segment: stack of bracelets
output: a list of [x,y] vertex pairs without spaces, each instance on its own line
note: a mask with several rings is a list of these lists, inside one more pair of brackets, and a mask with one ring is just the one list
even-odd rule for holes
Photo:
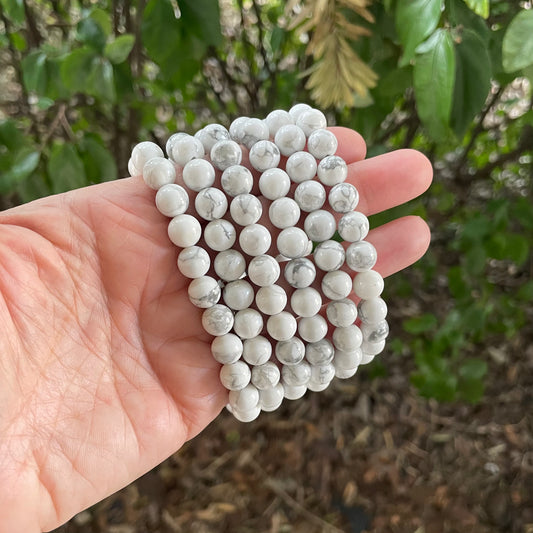
[[[192,280],[187,288],[191,303],[203,310],[202,326],[213,338],[211,346],[213,358],[221,364],[220,381],[230,391],[228,409],[241,422],[253,421],[262,411],[275,411],[285,399],[300,399],[307,390],[323,391],[335,377],[345,379],[354,375],[359,365],[368,363],[383,350],[389,329],[386,319],[387,305],[380,296],[384,286],[383,277],[373,269],[378,255],[373,245],[364,240],[370,230],[367,217],[356,209],[360,195],[355,187],[346,181],[349,166],[336,154],[338,139],[328,129],[325,114],[305,104],[297,104],[288,111],[275,110],[264,119],[241,117],[232,122],[229,130],[218,124],[209,124],[192,136],[185,133],[172,134],[166,145],[167,157],[155,143],[143,142],[133,148],[128,168],[132,176],[142,175],[146,184],[156,191],[156,209],[169,218],[168,237],[180,249],[177,264],[182,275]],[[244,146],[251,167],[257,171],[258,181],[242,162]],[[263,214],[267,215],[275,235],[260,221]],[[286,157],[285,170],[278,167],[282,156]]]

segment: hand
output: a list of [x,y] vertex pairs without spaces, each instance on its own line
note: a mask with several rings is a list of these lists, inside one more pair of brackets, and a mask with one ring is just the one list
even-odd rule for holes
[[[227,402],[227,393],[218,381],[219,366],[210,355],[210,339],[201,328],[201,311],[188,302],[187,287],[189,281],[180,275],[176,265],[177,250],[166,237],[168,220],[155,210],[153,192],[137,177],[98,185],[47,198],[0,213],[0,405],[0,533],[32,533],[55,528],[80,511],[129,483],[168,457],[211,422]],[[339,153],[349,164],[349,180],[359,189],[361,199],[358,209],[369,215],[413,199],[428,188],[432,173],[430,162],[416,151],[403,150],[366,160],[364,141],[352,130],[334,128],[339,140]],[[404,217],[372,231],[367,239],[377,247],[379,258],[376,267],[385,277],[413,263],[425,253],[430,239],[428,227],[419,217]]]

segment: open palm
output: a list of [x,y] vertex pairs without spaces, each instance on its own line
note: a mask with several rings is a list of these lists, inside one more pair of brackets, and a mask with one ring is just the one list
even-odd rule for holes
[[[176,268],[177,249],[167,240],[167,220],[154,208],[154,194],[138,177],[98,185],[41,200],[0,213],[0,467],[0,533],[32,533],[55,528],[77,512],[127,484],[169,456],[212,421],[228,400],[218,378],[219,365],[210,354],[210,338],[201,330],[201,312],[187,300],[187,281]],[[340,154],[349,164],[349,179],[359,190],[361,198],[358,209],[369,215],[397,205],[422,193],[431,182],[431,167],[425,158],[415,151],[400,151],[364,161],[365,147],[361,137],[351,130],[336,128]],[[379,251],[378,271],[387,276],[416,261],[427,249],[430,234],[424,222],[415,217],[404,217],[372,231],[368,238]]]

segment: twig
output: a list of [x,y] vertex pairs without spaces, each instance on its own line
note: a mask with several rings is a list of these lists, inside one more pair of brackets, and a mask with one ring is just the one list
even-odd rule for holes
[[57,112],[51,124],[42,140],[39,147],[39,151],[42,151],[47,144],[50,139],[61,121],[62,117],[64,117],[66,108],[66,103],[61,103],[58,108]]
[[42,42],[42,36],[38,29],[33,13],[31,9],[28,5],[27,0],[23,0],[23,6],[26,20],[29,31],[28,33],[29,39],[29,43],[31,48],[36,48],[40,46]]

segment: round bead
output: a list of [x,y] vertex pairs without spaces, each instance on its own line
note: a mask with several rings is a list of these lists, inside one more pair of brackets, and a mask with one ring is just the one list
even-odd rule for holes
[[305,394],[307,390],[307,385],[297,386],[290,386],[284,383],[283,382],[284,393],[284,397],[289,400],[296,400],[302,398]]
[[286,125],[293,124],[294,122],[291,116],[287,111],[278,109],[269,113],[266,118],[265,121],[269,129],[270,137],[275,137],[276,134],[281,127]]
[[244,253],[253,256],[263,255],[267,252],[271,244],[271,235],[267,228],[259,224],[253,224],[243,228],[239,236],[239,243]]
[[349,274],[341,270],[329,272],[322,279],[321,287],[324,295],[331,300],[338,300],[346,298],[352,290],[353,283]]
[[381,322],[370,324],[362,324],[361,329],[363,336],[365,342],[372,343],[376,343],[382,341],[386,339],[389,333],[389,326],[386,320],[379,321]]
[[384,287],[384,282],[382,276],[377,272],[373,270],[368,270],[370,271],[361,272],[356,275],[353,282],[353,290],[358,297],[364,299],[376,298],[381,295]]
[[237,420],[244,423],[248,423],[253,421],[259,416],[261,412],[261,408],[259,404],[253,408],[248,410],[244,410],[232,409],[230,408],[233,415]]
[[129,158],[127,167],[129,174],[131,177],[139,175],[141,173],[133,164],[131,157]]
[[232,333],[228,333],[214,338],[211,344],[211,351],[213,356],[216,361],[222,364],[230,364],[239,360],[243,352],[243,344],[241,339],[236,335]]
[[185,189],[179,185],[173,183],[171,184],[164,185],[157,191],[155,200],[157,209],[164,215],[168,217],[173,217],[185,213],[189,205],[189,197]]
[[316,109],[311,109],[302,112],[298,117],[296,121],[297,125],[302,128],[302,129],[307,137],[316,130],[322,129],[326,128],[327,124],[327,120],[324,114],[320,110]]
[[209,124],[199,131],[196,136],[201,142],[203,146],[206,153],[209,153],[216,142],[222,140],[226,140],[230,139],[230,135],[227,129],[223,126],[219,124],[213,123]]
[[242,226],[247,226],[255,223],[260,219],[262,212],[262,204],[256,196],[249,194],[239,194],[231,201],[230,208],[230,213],[233,220],[238,224]]
[[183,169],[183,180],[186,186],[190,189],[197,192],[205,188],[210,187],[214,184],[215,178],[215,170],[209,161],[202,159],[193,159],[186,164]]
[[256,142],[269,139],[269,128],[267,124],[263,121],[259,119],[255,118],[250,118],[243,123],[242,130],[243,134],[240,142],[250,149]]
[[338,231],[343,240],[349,242],[354,242],[362,240],[366,237],[369,231],[369,222],[367,217],[363,214],[359,212],[351,212],[343,215],[338,224]]
[[318,165],[317,172],[318,178],[325,186],[333,186],[343,182],[346,180],[348,170],[346,162],[338,156],[332,155],[333,156],[328,156],[322,159]]
[[[375,343],[371,343],[367,341],[363,341],[361,347],[363,354],[362,361],[361,359],[361,364],[366,364],[369,362],[371,362],[374,356],[382,352],[385,346],[385,340],[383,340]],[[368,356],[373,357],[370,360]]]
[[348,379],[354,376],[358,370],[358,366],[355,367],[350,369],[345,369],[341,368],[337,365],[335,361],[333,361],[333,364],[335,368],[335,377],[339,378],[340,379]]
[[310,380],[307,386],[307,389],[314,392],[321,392],[328,388],[331,382],[327,382],[322,384],[312,380]]
[[238,391],[245,388],[249,384],[251,376],[251,371],[247,364],[242,361],[238,361],[234,363],[223,365],[220,371],[220,380],[224,387],[232,391]]
[[323,186],[317,180],[310,180],[300,183],[296,188],[294,194],[294,199],[297,203],[302,211],[306,212],[310,212],[318,210],[324,205],[326,198],[326,192]]
[[293,337],[297,329],[297,323],[295,317],[291,314],[285,311],[284,311],[276,315],[270,316],[267,321],[267,330],[269,335],[274,339],[280,341],[284,341]]
[[235,250],[227,250],[217,254],[214,261],[214,268],[217,275],[224,281],[233,281],[239,279],[244,274],[246,267],[246,261],[243,255],[239,252]]
[[300,216],[300,209],[297,203],[293,199],[285,197],[286,198],[280,198],[273,201],[269,208],[269,216],[270,220],[274,226],[280,229],[291,227],[296,225]]
[[164,153],[158,145],[152,142],[146,141],[138,144],[133,148],[131,155],[131,164],[132,168],[135,172],[131,175],[137,175],[141,174],[146,163],[153,158],[164,158]]
[[336,185],[330,191],[328,199],[330,205],[335,212],[346,213],[353,211],[357,207],[359,200],[359,194],[356,188],[352,184],[344,182]]
[[292,118],[295,123],[301,114],[305,111],[312,109],[313,108],[309,105],[304,103],[299,103],[294,105],[289,109],[289,113]]
[[330,212],[323,210],[318,210],[310,213],[306,218],[304,224],[305,232],[313,242],[322,242],[331,239],[336,230],[336,222],[334,217]]
[[298,333],[303,340],[310,343],[318,342],[326,336],[328,329],[326,320],[320,315],[316,315],[311,317],[304,317],[299,320],[298,325]]
[[266,315],[274,315],[283,311],[287,303],[287,295],[284,289],[278,285],[270,285],[265,287],[261,287],[257,292],[255,300],[259,310]]
[[256,285],[263,287],[274,284],[278,280],[280,273],[280,268],[279,264],[272,256],[266,255],[262,255],[253,257],[248,266],[248,278]]
[[360,241],[350,244],[346,252],[346,262],[351,269],[357,272],[361,272],[371,270],[377,262],[377,252],[374,246],[370,243],[366,241]]
[[244,340],[243,347],[243,357],[246,362],[252,365],[261,365],[267,362],[270,358],[272,354],[272,346],[269,340],[262,336],[256,336],[256,337]]
[[165,151],[168,157],[171,158],[173,145],[178,139],[189,136],[188,135],[188,134],[184,132],[179,132],[171,135],[166,142]]
[[276,386],[280,380],[280,371],[278,367],[275,363],[269,361],[261,365],[252,366],[251,375],[251,382],[260,390],[265,390]]
[[192,280],[188,288],[188,293],[190,301],[197,307],[204,308],[208,308],[213,306],[220,300],[221,290],[217,280],[209,276],[202,276]]
[[326,310],[328,320],[333,326],[340,327],[347,327],[353,324],[357,317],[357,308],[355,304],[352,300],[346,298],[341,300],[336,300],[329,303]]
[[281,126],[275,135],[274,140],[280,151],[285,156],[289,156],[304,149],[306,141],[306,137],[305,134],[301,128],[292,124]]
[[314,178],[317,172],[317,164],[315,158],[307,152],[303,151],[294,152],[287,160],[286,165],[286,172],[294,183],[300,183]]
[[181,214],[171,219],[169,223],[168,228],[168,234],[169,238],[175,245],[183,248],[195,245],[199,241],[202,232],[200,224],[198,220],[192,216],[187,214]]
[[290,189],[290,179],[287,173],[283,170],[279,168],[272,168],[263,172],[259,180],[259,188],[262,195],[270,200],[275,200],[286,196]]
[[301,289],[297,289],[291,296],[291,307],[295,314],[302,317],[310,317],[315,315],[319,312],[322,305],[322,299],[320,294],[316,289],[309,287]]
[[375,324],[385,319],[388,311],[386,302],[381,298],[378,297],[360,301],[358,307],[358,315],[365,324]]
[[306,354],[305,356],[308,362],[312,365],[324,365],[329,363],[333,360],[334,356],[334,348],[331,342],[327,339],[323,339],[317,342],[309,343],[306,347]]
[[249,169],[241,165],[233,165],[224,170],[221,177],[221,185],[223,189],[229,196],[234,197],[241,194],[246,194],[251,192],[253,185],[253,176]]
[[300,258],[307,255],[309,239],[305,232],[301,229],[297,227],[289,227],[281,231],[277,238],[277,247],[280,254],[291,259]]
[[207,333],[214,336],[220,336],[225,335],[231,331],[234,323],[234,316],[232,311],[226,306],[221,304],[217,304],[207,309],[206,309],[202,315],[202,326]]
[[169,156],[174,162],[181,166],[184,166],[193,159],[203,158],[205,154],[204,148],[200,140],[190,135],[186,135],[175,140],[172,145],[172,150]]
[[348,352],[340,350],[335,350],[335,354],[333,362],[335,367],[348,370],[356,367],[360,364],[362,356],[362,350],[359,348]]
[[317,129],[309,135],[307,143],[308,151],[316,158],[320,160],[327,156],[335,154],[338,146],[338,142],[336,136],[331,131],[324,129]]
[[229,403],[232,409],[239,411],[248,411],[256,407],[259,403],[259,399],[260,397],[258,389],[252,384],[248,384],[243,388],[239,390],[231,390],[229,393]]
[[236,280],[225,285],[223,292],[223,299],[225,304],[232,309],[238,311],[248,308],[252,303],[254,299],[254,291],[251,285],[245,280]]
[[338,327],[334,330],[332,338],[335,348],[339,350],[348,352],[353,351],[360,347],[363,340],[363,335],[359,327],[352,325],[345,327]]
[[282,384],[278,383],[276,386],[268,389],[261,390],[259,396],[260,394],[260,405],[262,410],[266,412],[270,412],[274,411],[280,407],[284,398],[284,389]]
[[273,142],[266,140],[262,140],[255,143],[251,148],[249,152],[249,161],[253,168],[260,172],[263,172],[269,169],[277,167],[280,161],[280,150]]
[[174,183],[176,178],[176,170],[172,162],[162,157],[155,157],[147,161],[142,169],[143,180],[150,188],[157,190],[163,186]]
[[249,119],[249,117],[244,116],[234,119],[230,125],[229,131],[231,139],[240,144],[244,135],[244,131],[243,129],[244,125]]
[[229,221],[222,219],[217,219],[208,223],[204,230],[204,239],[207,246],[214,251],[222,251],[230,249],[236,241],[236,231],[233,225]]
[[209,221],[221,218],[223,217],[227,210],[227,198],[221,190],[213,187],[209,187],[202,190],[198,193],[195,199],[195,208],[199,216],[204,219]]
[[263,319],[260,313],[253,309],[245,309],[237,312],[235,316],[234,325],[234,329],[237,335],[238,335],[243,339],[250,339],[258,336],[261,332],[263,328]]
[[283,366],[281,371],[283,382],[290,386],[298,386],[307,385],[311,376],[312,371],[310,365],[305,361],[301,361],[300,363],[293,365],[287,365]]
[[239,145],[235,141],[229,140],[220,140],[211,148],[210,157],[212,162],[219,170],[225,170],[230,167],[241,163],[242,157],[242,151]]
[[[321,365],[315,365],[311,366],[310,384],[327,384],[331,382],[335,376],[335,371],[334,367],[332,363],[329,363]],[[309,383],[308,386],[311,390],[314,390],[309,387]]]
[[204,276],[209,270],[211,261],[209,255],[206,250],[198,246],[193,246],[182,249],[178,256],[177,265],[181,273],[188,278],[198,278]]
[[300,363],[304,359],[305,353],[305,345],[299,338],[294,337],[286,341],[277,342],[275,351],[278,361],[284,365],[294,365]]
[[345,254],[343,247],[340,243],[332,240],[326,240],[326,241],[319,243],[314,252],[314,259],[317,267],[324,271],[331,271],[340,269],[344,262]]
[[298,258],[290,261],[287,264],[284,271],[284,276],[289,285],[297,289],[302,289],[311,285],[316,277],[316,269],[314,264],[309,259],[303,258]]

